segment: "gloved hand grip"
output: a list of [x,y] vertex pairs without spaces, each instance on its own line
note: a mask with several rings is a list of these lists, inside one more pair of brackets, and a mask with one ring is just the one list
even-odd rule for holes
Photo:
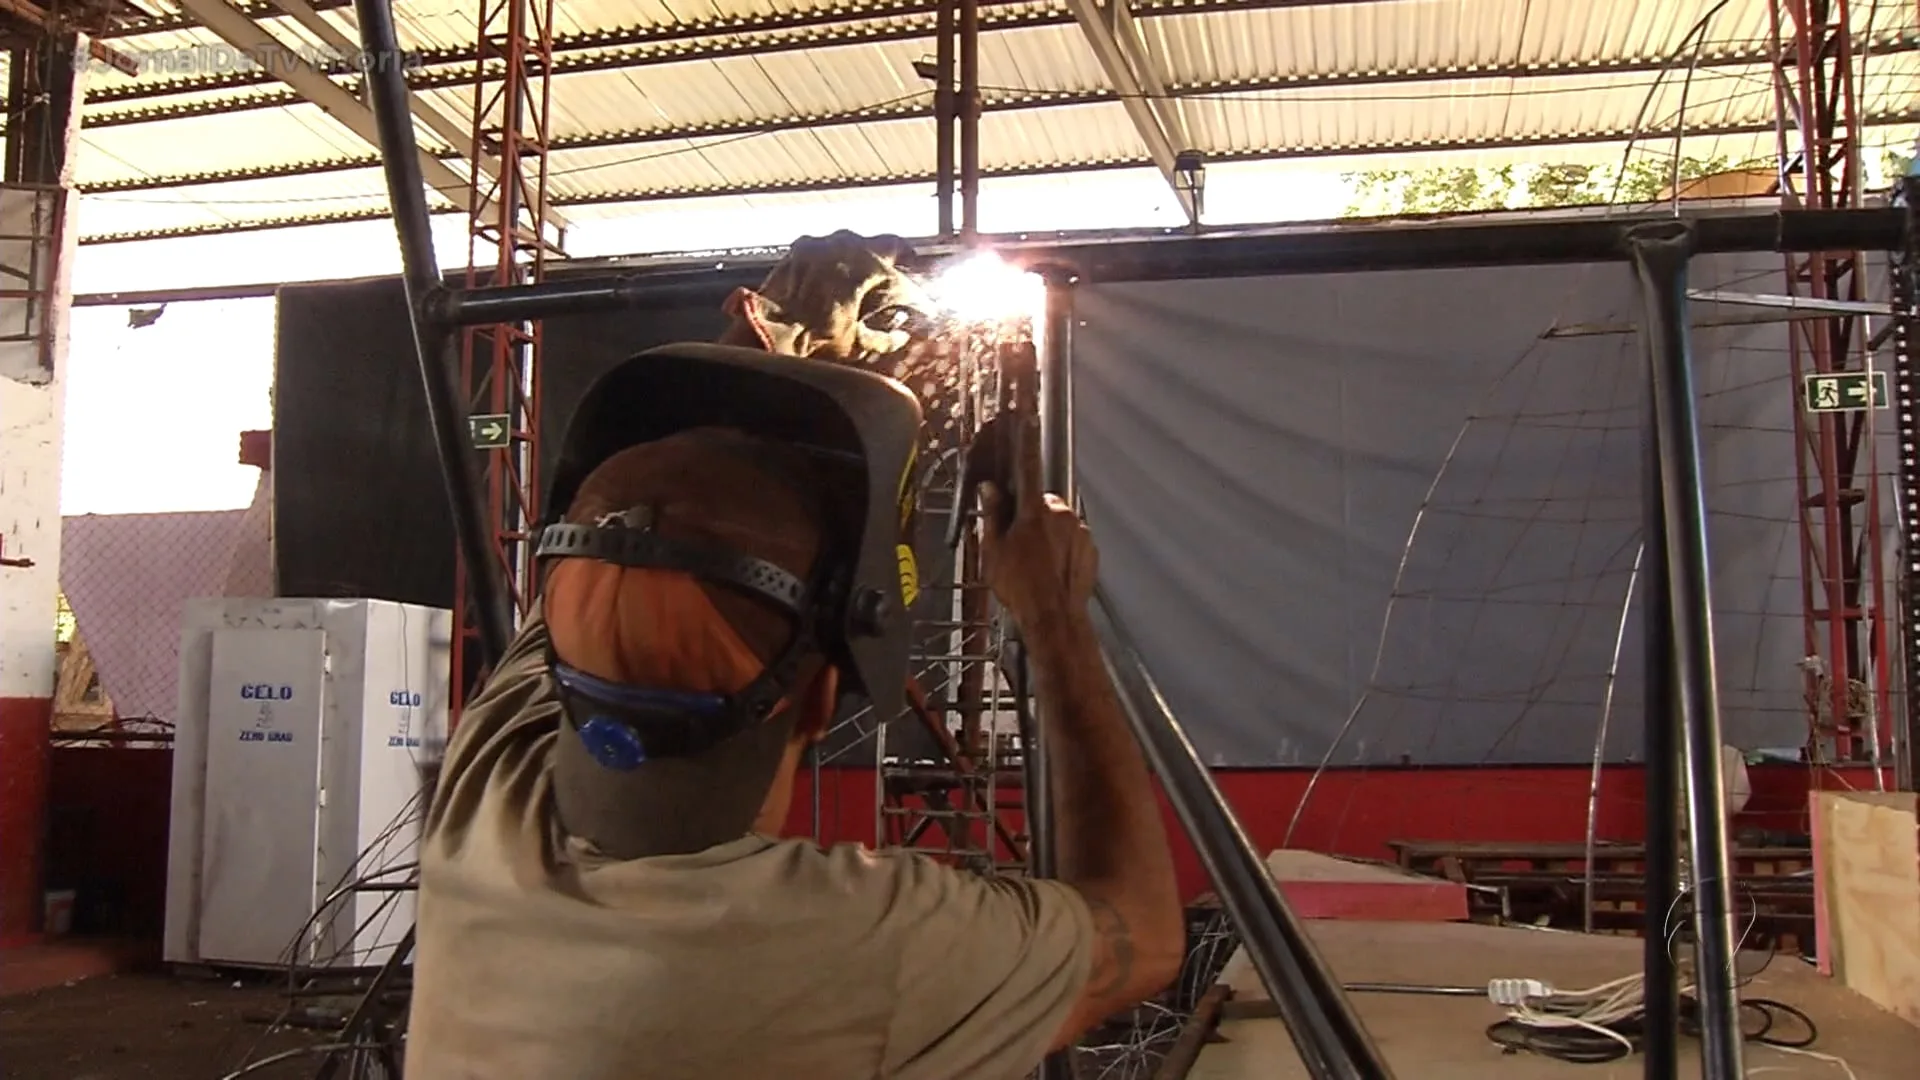
[[957,548],[964,534],[968,511],[976,502],[982,483],[992,483],[1000,494],[996,510],[996,520],[989,524],[998,534],[1013,522],[1019,486],[1016,482],[1020,439],[1028,417],[1018,409],[1008,409],[1000,412],[982,424],[964,454],[946,537],[947,546]]

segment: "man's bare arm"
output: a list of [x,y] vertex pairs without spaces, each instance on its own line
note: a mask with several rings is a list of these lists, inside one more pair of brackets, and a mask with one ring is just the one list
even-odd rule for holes
[[1126,724],[1117,695],[1101,661],[1097,638],[1087,613],[1083,610],[1043,619],[1023,629],[1042,728],[1050,753],[1058,879],[1076,888],[1090,904],[1095,930],[1095,948],[1085,994],[1056,1039],[1056,1047],[1068,1045],[1101,1020],[1157,993],[1177,977],[1185,947],[1185,931],[1165,829],[1143,755]]

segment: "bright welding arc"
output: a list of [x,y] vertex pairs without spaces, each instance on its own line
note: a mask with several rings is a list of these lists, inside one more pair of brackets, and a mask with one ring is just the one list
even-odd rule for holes
[[988,324],[1013,319],[1039,320],[1045,312],[1046,286],[1040,276],[1010,263],[990,250],[969,253],[937,268],[927,285],[928,294],[943,316],[968,324]]

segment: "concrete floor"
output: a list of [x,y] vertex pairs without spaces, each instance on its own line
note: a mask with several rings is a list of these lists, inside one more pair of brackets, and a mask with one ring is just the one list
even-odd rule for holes
[[[267,1033],[267,1025],[248,1021],[251,1014],[277,1014],[286,1001],[279,985],[265,982],[237,987],[229,980],[178,979],[158,974],[105,976],[0,998],[0,1076],[7,1080],[219,1080],[248,1059],[322,1042],[325,1036],[299,1031]],[[263,1080],[283,1080],[311,1076],[318,1060],[308,1056],[250,1074]]]
[[[188,979],[151,974],[104,976],[0,998],[0,1078],[7,1080],[219,1080],[248,1060],[324,1042],[325,1035],[301,1031],[274,1032],[252,1019],[276,1015],[286,1003],[280,983],[267,979],[237,987],[231,979]],[[1480,984],[1495,976],[1539,976],[1562,986],[1591,985],[1639,968],[1639,941],[1456,924],[1315,922],[1309,925],[1323,953],[1344,981]],[[1598,1066],[1566,1065],[1527,1055],[1501,1054],[1482,1034],[1497,1013],[1484,1001],[1356,994],[1356,1006],[1400,1075],[1437,1080],[1638,1080],[1640,1061]],[[1847,1058],[1856,1080],[1911,1080],[1920,1052],[1920,1030],[1840,988],[1798,962],[1778,957],[1747,991],[1795,1004],[1813,1016],[1822,1029],[1818,1051]],[[1248,1019],[1226,1023],[1189,1075],[1195,1080],[1284,1079],[1305,1076],[1278,1020]],[[1848,1073],[1834,1063],[1755,1048],[1748,1060],[1749,1073],[1787,1080],[1844,1080]],[[1220,975],[1242,1001],[1265,996],[1242,955]],[[309,1078],[318,1061],[309,1054],[249,1075],[266,1080]],[[1693,1042],[1684,1040],[1683,1076],[1698,1076]]]

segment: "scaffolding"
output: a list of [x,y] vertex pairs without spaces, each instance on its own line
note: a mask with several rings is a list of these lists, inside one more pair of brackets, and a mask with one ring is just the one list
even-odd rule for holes
[[61,184],[0,183],[0,299],[0,375],[41,386],[52,381],[57,367],[64,298],[71,297],[67,269],[71,262],[72,244],[68,226],[69,189]]
[[1024,832],[1027,757],[1032,735],[1030,703],[1005,619],[995,613],[982,567],[972,507],[961,505],[961,463],[982,425],[1004,408],[1035,412],[1036,341],[1031,318],[1013,318],[1000,323],[968,327],[954,336],[947,351],[951,377],[930,381],[949,390],[926,402],[928,416],[916,504],[923,534],[941,534],[957,511],[967,523],[949,564],[924,569],[907,710],[882,728],[876,741],[876,839],[881,846],[916,848],[981,873],[1025,873],[1030,842]]
[[[554,0],[482,0],[479,9],[472,117],[475,173],[469,203],[467,288],[533,285],[544,279],[548,253],[558,253],[557,240],[549,235],[548,159]],[[468,394],[468,432],[475,451],[484,455],[483,490],[494,555],[501,561],[517,621],[531,608],[537,588],[532,559],[534,526],[539,517],[540,406],[539,369],[542,334],[538,320],[469,325],[462,334],[461,377]],[[472,661],[480,632],[469,584],[474,570],[463,557],[456,563],[453,719],[456,723],[467,692],[483,675]]]
[[[1788,292],[1832,313],[1790,322],[1789,337],[1794,392],[1801,398],[1794,412],[1805,645],[1803,667],[1809,727],[1806,754],[1813,764],[1886,760],[1891,679],[1886,622],[1886,587],[1881,534],[1881,480],[1874,441],[1874,413],[1888,404],[1873,367],[1865,309],[1865,262],[1858,250],[1787,256]],[[1770,0],[1776,47],[1775,87],[1782,199],[1788,208],[1840,210],[1862,208],[1863,184],[1854,43],[1847,0]]]

